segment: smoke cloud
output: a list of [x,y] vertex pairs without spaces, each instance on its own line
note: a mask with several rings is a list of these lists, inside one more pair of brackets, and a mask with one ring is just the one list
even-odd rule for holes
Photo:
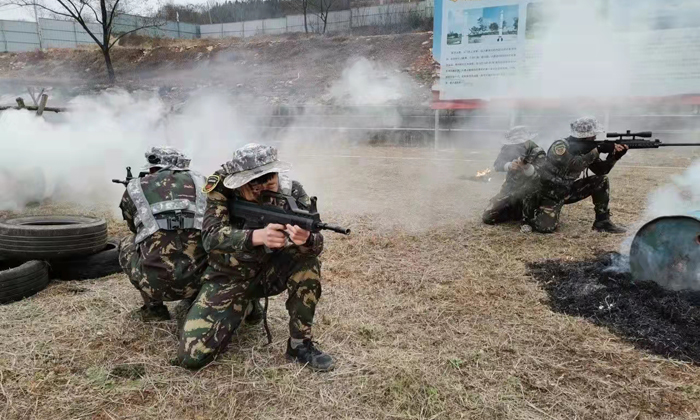
[[[270,108],[243,109],[236,96],[220,95],[207,91],[195,94],[174,113],[170,105],[152,92],[128,93],[122,90],[109,90],[96,95],[75,97],[67,103],[71,111],[57,115],[46,113],[44,118],[36,117],[32,112],[11,110],[0,113],[0,138],[4,139],[0,158],[0,210],[20,210],[29,203],[45,200],[68,201],[83,205],[105,204],[115,207],[124,188],[109,181],[114,178],[124,179],[126,166],[132,166],[134,176],[144,161],[144,152],[153,145],[168,145],[177,147],[192,158],[192,168],[204,174],[211,173],[230,157],[233,150],[249,142],[272,143],[290,152],[317,149],[345,139],[347,133],[330,130],[312,130],[318,126],[347,125],[342,114],[354,111],[340,110],[332,122],[328,117],[301,114],[292,118],[292,122],[276,131],[267,130],[263,120],[270,118]],[[396,122],[397,114],[391,104],[404,97],[406,77],[366,59],[361,58],[352,61],[340,79],[329,87],[327,93],[339,106],[356,106],[361,104],[388,105],[382,116]],[[366,139],[367,132],[360,129],[352,133],[354,139]],[[308,177],[313,178],[314,174],[306,171]]]

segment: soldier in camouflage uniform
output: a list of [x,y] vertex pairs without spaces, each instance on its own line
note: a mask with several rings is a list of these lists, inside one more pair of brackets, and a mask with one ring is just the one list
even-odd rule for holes
[[[607,175],[612,169],[617,161],[627,152],[628,146],[609,143],[595,142],[596,135],[604,131],[602,126],[594,117],[582,117],[571,124],[571,135],[566,139],[555,141],[548,150],[547,158],[540,171],[541,183],[539,195],[539,204],[531,224],[535,231],[546,233],[552,232],[556,230],[563,205],[578,202],[590,196],[593,201],[596,217],[593,226],[594,230],[612,233],[624,233],[625,229],[615,225],[610,219],[609,202],[610,185]],[[596,175],[579,179],[583,171],[589,170]],[[608,154],[605,160],[600,159],[601,152]]]
[[286,354],[289,359],[303,363],[316,370],[327,371],[334,367],[334,360],[314,346],[311,332],[316,305],[321,295],[321,264],[318,257],[323,249],[323,236],[319,233],[311,233],[296,226],[271,224],[265,226],[250,224],[231,213],[231,199],[235,196],[248,201],[266,200],[266,204],[281,205],[274,198],[262,197],[262,191],[274,191],[293,196],[301,209],[310,207],[310,199],[301,184],[279,174],[288,171],[290,165],[277,160],[277,150],[272,147],[255,144],[249,144],[235,151],[232,160],[222,165],[223,169],[208,178],[204,191],[208,193],[202,233],[204,246],[209,257],[202,288],[187,316],[180,340],[178,359],[182,366],[196,369],[204,366],[226,347],[244,315],[244,308],[253,300],[288,292],[286,306],[290,319]]
[[538,135],[525,126],[517,126],[506,132],[504,144],[494,164],[494,169],[499,172],[506,172],[506,179],[499,193],[491,199],[489,205],[482,215],[482,219],[485,224],[496,224],[508,221],[525,221],[531,219],[534,213],[535,200],[533,198],[539,187],[537,170],[544,162],[546,155],[543,149],[532,141]]
[[122,239],[119,249],[120,264],[134,286],[139,290],[144,301],[139,313],[144,321],[167,320],[171,317],[162,301],[184,300],[181,305],[186,306],[185,311],[200,288],[202,274],[206,266],[206,253],[201,241],[201,226],[206,200],[201,190],[205,182],[204,177],[189,170],[190,160],[178,151],[167,147],[154,147],[145,154],[149,162],[141,171],[141,176],[130,181],[121,201],[120,208],[132,234]]

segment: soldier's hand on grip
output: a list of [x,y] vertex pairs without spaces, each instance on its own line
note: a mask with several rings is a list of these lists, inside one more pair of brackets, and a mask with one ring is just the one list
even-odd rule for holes
[[519,158],[511,162],[509,169],[509,170],[514,172],[522,170],[524,165],[521,158]]
[[284,247],[286,243],[286,237],[284,233],[285,226],[278,224],[268,224],[265,228],[254,230],[252,240],[254,246],[264,245],[271,249],[278,249]]
[[613,157],[617,160],[618,160],[626,154],[629,147],[628,145],[615,144],[615,148]]
[[287,223],[286,230],[289,235],[289,239],[295,244],[300,246],[306,243],[310,235],[310,232],[301,228],[298,226],[293,226]]

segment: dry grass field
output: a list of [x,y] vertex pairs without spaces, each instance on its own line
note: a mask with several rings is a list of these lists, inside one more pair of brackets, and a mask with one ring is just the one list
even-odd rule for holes
[[[516,224],[493,227],[480,224],[480,211],[499,187],[500,177],[484,184],[462,179],[491,164],[496,152],[474,153],[418,149],[364,148],[343,150],[282,147],[282,155],[293,162],[308,192],[318,194],[323,217],[354,229],[349,238],[329,233],[323,258],[323,296],[317,311],[316,340],[338,360],[335,372],[320,374],[287,362],[283,356],[288,327],[283,295],[272,299],[269,318],[275,342],[268,347],[262,327],[241,327],[227,351],[205,369],[195,373],[171,365],[177,343],[175,322],[144,324],[131,315],[141,299],[123,274],[82,282],[52,282],[47,289],[24,301],[0,306],[0,418],[9,419],[415,419],[627,419],[698,418],[700,411],[700,366],[654,352],[585,318],[554,311],[545,287],[528,274],[528,264],[549,259],[573,262],[618,250],[625,237],[591,232],[594,211],[590,200],[564,208],[561,230],[551,235],[521,234]],[[611,174],[613,220],[631,226],[644,210],[646,195],[686,167],[699,154],[633,150]],[[92,212],[53,203],[27,212]],[[125,232],[121,220],[110,218],[110,232],[115,235]]]

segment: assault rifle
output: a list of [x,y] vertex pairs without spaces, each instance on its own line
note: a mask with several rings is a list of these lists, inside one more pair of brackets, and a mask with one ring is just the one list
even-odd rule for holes
[[628,129],[625,133],[617,133],[615,132],[607,133],[606,138],[618,138],[615,140],[603,140],[602,143],[614,143],[629,146],[629,149],[647,149],[663,147],[671,147],[678,146],[682,147],[695,146],[700,146],[700,143],[664,143],[657,139],[655,140],[644,140],[644,138],[651,138],[653,133],[649,131],[632,133]]
[[122,184],[126,187],[130,181],[134,178],[131,171],[131,167],[126,167],[126,171],[127,175],[125,180],[113,179],[112,180],[113,183],[117,183]]
[[298,226],[305,230],[316,233],[322,230],[328,230],[347,235],[350,233],[350,229],[328,224],[321,221],[320,216],[317,210],[317,197],[310,197],[311,205],[309,210],[303,210],[299,208],[296,199],[290,196],[275,192],[268,191],[264,191],[261,198],[272,198],[285,204],[281,207],[266,204],[246,201],[239,197],[235,197],[229,201],[229,211],[235,217],[244,219],[248,225],[258,226],[261,228],[271,223],[284,225],[288,224]]

